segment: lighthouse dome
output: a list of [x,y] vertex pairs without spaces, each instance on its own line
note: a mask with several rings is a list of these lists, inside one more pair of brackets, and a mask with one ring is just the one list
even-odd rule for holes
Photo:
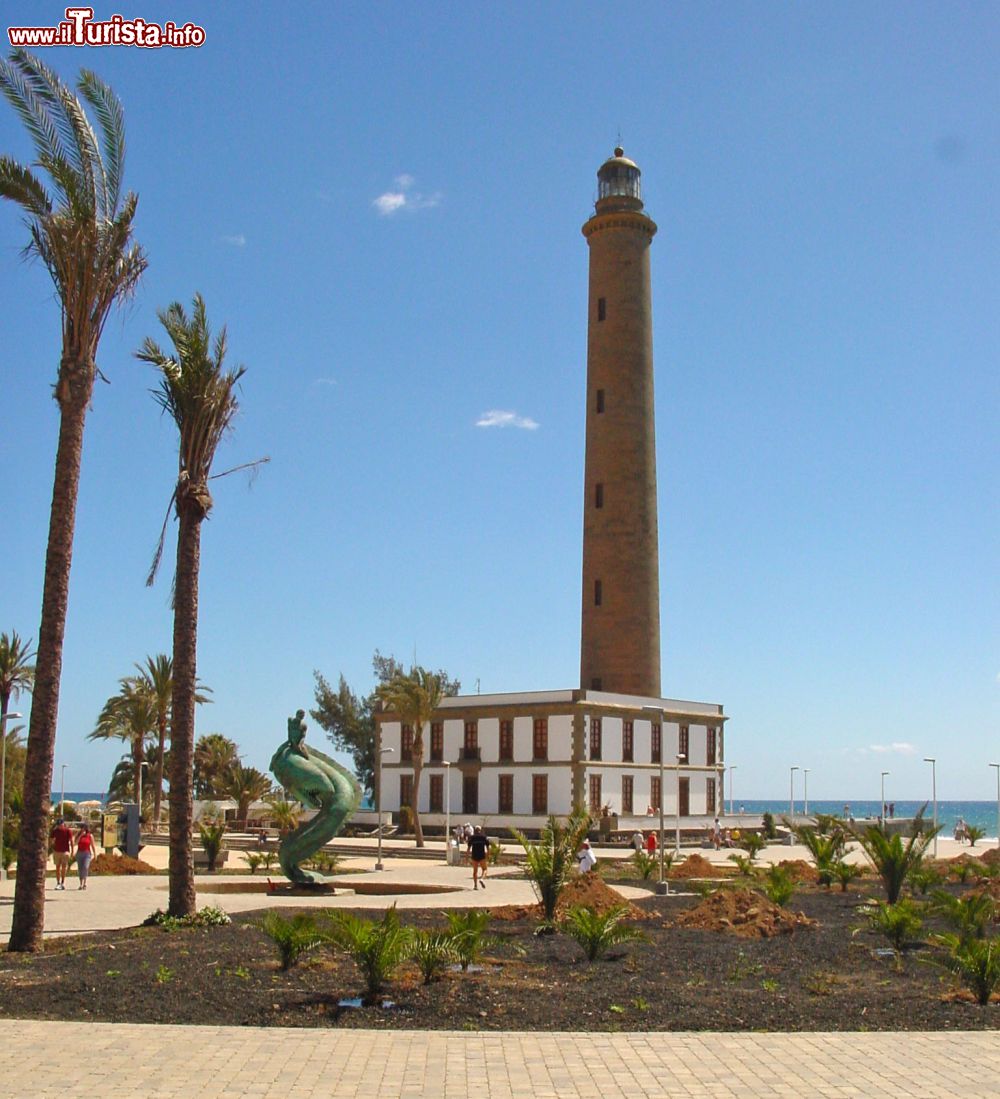
[[624,149],[619,145],[614,151],[614,155],[603,163],[597,173],[599,186],[598,201],[618,197],[637,200],[641,203],[640,169],[632,160],[624,156]]

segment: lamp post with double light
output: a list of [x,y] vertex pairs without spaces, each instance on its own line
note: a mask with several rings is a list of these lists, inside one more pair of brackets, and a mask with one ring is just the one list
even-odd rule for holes
[[2,856],[4,823],[5,817],[5,786],[7,721],[20,718],[24,715],[18,712],[8,712],[0,715],[0,740],[2,744],[0,759],[0,882],[8,877],[5,867],[5,862]]
[[64,813],[65,791],[65,772],[67,768],[68,764],[61,764],[61,782],[60,807],[59,816],[62,817]]
[[892,773],[888,771],[881,771],[881,792],[880,815],[883,828],[885,827],[887,812],[886,813],[885,790],[885,778]]
[[934,858],[938,858],[938,840],[937,835],[938,813],[936,790],[936,757],[924,757],[924,762],[929,762],[932,766],[932,788],[933,810],[934,841]]
[[730,765],[729,769],[730,773],[730,792],[729,796],[730,808],[730,816],[734,815],[733,781],[733,772],[737,769],[737,765]]
[[804,784],[804,816],[808,817],[809,813],[808,802],[808,778],[809,768],[803,768]]
[[1000,763],[992,762],[988,765],[997,771],[997,818],[998,840],[998,847],[1000,847]]
[[450,761],[443,761],[445,769],[445,798],[446,814],[445,837],[445,857],[446,865],[450,865],[451,836],[450,819],[450,769],[451,765]]
[[381,747],[381,725],[379,723],[378,746],[376,757],[377,772],[376,776],[377,842],[377,859],[374,869],[378,871],[383,871],[382,850],[383,825],[382,816],[382,759],[384,755],[393,753],[394,749]]
[[789,816],[790,820],[794,820],[794,773],[800,769],[797,765],[790,766],[790,801]]
[[679,752],[675,758],[676,797],[675,801],[676,805],[675,828],[675,847],[674,851],[675,857],[679,857],[680,853],[680,770],[682,762],[687,762],[687,757]]

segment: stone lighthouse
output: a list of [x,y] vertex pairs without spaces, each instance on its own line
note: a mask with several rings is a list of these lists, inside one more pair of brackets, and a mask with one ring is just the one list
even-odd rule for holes
[[581,657],[581,688],[657,698],[661,690],[658,553],[651,293],[649,247],[658,226],[644,213],[638,166],[620,148],[598,169],[598,195],[593,216],[581,227],[589,247],[587,390]]

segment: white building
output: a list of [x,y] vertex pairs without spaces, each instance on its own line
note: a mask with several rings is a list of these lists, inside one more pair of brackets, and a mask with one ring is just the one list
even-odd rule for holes
[[[648,823],[649,810],[658,817],[661,795],[664,811],[669,817],[710,816],[722,810],[724,759],[723,727],[726,720],[720,705],[612,694],[589,689],[547,692],[447,697],[423,732],[423,765],[418,804],[423,824],[442,825],[448,808],[454,818],[485,820],[496,826],[539,827],[549,815],[567,816],[575,806],[585,806],[597,817],[606,807],[624,829],[632,819]],[[414,731],[390,711],[377,714],[380,746],[387,750],[382,763],[382,808],[395,812],[412,801]]]

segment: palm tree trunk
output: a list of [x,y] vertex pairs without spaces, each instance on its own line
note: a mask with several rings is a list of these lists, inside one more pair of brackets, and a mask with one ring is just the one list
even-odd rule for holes
[[170,784],[171,788],[169,879],[169,914],[178,917],[193,914],[197,908],[193,866],[193,761],[195,730],[196,661],[198,618],[198,586],[200,562],[200,533],[203,514],[186,498],[178,498],[179,525],[174,600],[173,671]]
[[43,595],[24,776],[20,839],[11,933],[8,947],[9,951],[39,951],[43,949],[44,910],[53,769],[61,671],[85,421],[93,384],[94,364],[63,362],[56,392],[61,414],[45,565]]
[[424,838],[419,813],[419,796],[420,782],[422,775],[422,743],[418,743],[419,737],[413,743],[413,788],[411,808],[412,812],[416,847],[420,848],[424,847]]
[[155,771],[154,804],[154,824],[158,829],[162,808],[162,802],[165,746],[167,723],[165,715],[159,715],[158,720],[158,740]]
[[132,744],[133,770],[133,786],[134,796],[139,809],[140,819],[142,814],[141,795],[141,773],[143,758],[143,740],[137,737]]

